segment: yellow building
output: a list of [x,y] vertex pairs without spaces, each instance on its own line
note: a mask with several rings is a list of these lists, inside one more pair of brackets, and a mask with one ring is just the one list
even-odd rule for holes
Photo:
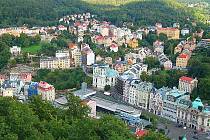
[[51,58],[40,59],[40,68],[43,69],[69,69],[70,67],[71,62],[70,64],[70,58],[68,57],[59,58],[53,57],[49,57]]
[[138,40],[136,39],[132,39],[128,42],[128,46],[132,48],[137,48],[138,46]]
[[2,90],[2,94],[0,94],[4,97],[13,97],[13,89],[11,88],[7,88]]
[[176,28],[157,28],[157,35],[159,35],[161,33],[165,34],[166,36],[167,34],[168,39],[179,39],[180,34],[180,30]]
[[181,54],[177,57],[176,62],[176,67],[185,68],[186,68],[188,63],[189,57],[187,54]]

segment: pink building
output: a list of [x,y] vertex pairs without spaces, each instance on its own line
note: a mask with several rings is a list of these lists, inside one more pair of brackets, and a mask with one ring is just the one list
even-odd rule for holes
[[187,92],[192,93],[193,89],[197,87],[198,80],[196,78],[194,79],[189,77],[183,76],[179,79],[179,89],[180,91],[184,91]]
[[55,90],[54,86],[49,84],[46,82],[41,81],[38,86],[38,94],[42,96],[42,100],[54,101],[55,99]]

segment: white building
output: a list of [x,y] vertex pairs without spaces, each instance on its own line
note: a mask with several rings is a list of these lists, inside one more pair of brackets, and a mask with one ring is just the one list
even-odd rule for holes
[[105,89],[103,88],[107,85],[113,86],[115,85],[115,81],[118,75],[118,72],[116,70],[109,68],[109,65],[105,64],[94,64],[93,67],[93,87],[95,87],[101,89]]
[[185,36],[186,35],[190,33],[190,30],[187,28],[185,28],[181,30],[181,35]]
[[143,62],[143,58],[142,55],[141,55],[134,53],[129,53],[125,55],[125,62],[126,60],[129,64],[133,64]]
[[71,64],[70,62],[70,58],[68,57],[56,58],[58,57],[50,57],[46,58],[41,58],[40,61],[40,68],[43,69],[69,69]]
[[16,46],[12,46],[10,49],[11,54],[15,56],[19,55],[21,52],[21,47]]
[[154,53],[159,54],[165,53],[164,52],[164,46],[162,45],[158,46],[154,46]]
[[160,64],[164,66],[164,69],[168,70],[172,69],[173,65],[171,61],[172,60],[168,60],[170,59],[163,53],[158,55],[158,59],[160,63]]
[[90,48],[88,44],[83,44],[81,45],[82,59],[82,63],[88,66],[90,66],[94,64],[95,62],[95,54]]
[[185,92],[182,92],[180,91],[176,88],[175,88],[167,93],[166,94],[166,98],[164,100],[163,104],[163,108],[162,117],[163,117],[171,121],[176,122],[177,122],[177,106],[181,98],[182,99],[190,99],[190,96],[189,95],[185,95]]
[[56,56],[57,58],[70,57],[69,51],[67,50],[60,50],[56,52]]
[[107,25],[102,25],[101,27],[100,25],[99,31],[102,36],[109,36],[109,26]]
[[147,57],[152,56],[152,50],[146,47],[143,47],[138,50],[138,55],[139,55],[141,60],[145,59]]
[[89,52],[88,52],[86,56],[86,64],[89,66],[93,65],[95,62],[95,55],[93,51]]
[[189,127],[196,130],[206,132],[210,130],[210,106],[205,106],[202,102],[200,98],[196,98],[192,103],[190,100],[180,100],[180,101],[177,108],[177,123],[178,123],[184,126]]
[[139,31],[135,32],[135,37],[140,40],[144,39],[143,38],[143,33],[144,32]]
[[149,111],[155,114],[155,115],[159,115],[162,116],[163,108],[163,100],[165,99],[166,95],[171,89],[166,87],[162,87],[162,88],[155,90],[152,91],[150,95],[149,102]]
[[168,60],[164,62],[163,65],[165,70],[169,70],[173,68],[173,64],[172,64],[171,60]]
[[154,25],[158,28],[162,28],[162,23],[157,23]]

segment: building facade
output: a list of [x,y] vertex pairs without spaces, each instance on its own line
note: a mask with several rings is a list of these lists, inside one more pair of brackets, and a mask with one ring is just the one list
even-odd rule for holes
[[153,90],[150,95],[149,102],[149,112],[154,113],[156,115],[162,116],[163,108],[163,100],[165,99],[166,95],[171,89],[166,87],[161,87],[163,88]]
[[70,62],[70,58],[68,57],[56,58],[58,57],[50,57],[46,58],[41,58],[40,61],[40,68],[43,69],[69,69],[71,64]]
[[176,62],[176,67],[181,68],[186,68],[188,63],[189,57],[187,54],[181,54],[177,57]]
[[188,102],[190,103],[184,105],[182,104],[178,105],[177,112],[177,123],[182,124],[180,125],[186,126],[199,131],[203,131],[205,132],[210,130],[210,106],[204,106],[200,98],[196,98],[193,102],[189,101]]
[[159,35],[161,33],[165,34],[166,36],[167,34],[168,39],[179,39],[180,34],[180,30],[176,28],[157,28],[157,34]]
[[186,92],[192,93],[193,89],[197,87],[198,81],[195,77],[195,79],[189,77],[184,76],[180,77],[179,82],[179,88],[178,86],[179,90]]
[[163,117],[171,121],[176,122],[177,122],[177,106],[180,99],[188,99],[190,98],[189,95],[185,95],[185,93],[180,91],[176,88],[174,88],[174,89],[170,91],[166,94],[166,98],[163,101],[163,108],[162,117]]
[[82,56],[81,51],[77,48],[72,50],[71,51],[71,58],[74,60],[72,61],[74,66],[76,67],[80,67],[82,63]]
[[10,49],[11,54],[14,56],[20,55],[21,51],[21,47],[16,46],[12,46]]
[[94,52],[90,49],[89,49],[85,51],[83,49],[82,54],[82,63],[85,65],[90,66],[94,64],[95,62],[95,56]]
[[38,95],[38,87],[39,83],[37,82],[31,82],[29,85],[28,90],[27,88],[28,96],[29,97],[33,96]]
[[139,80],[142,73],[143,72],[147,72],[148,68],[148,65],[147,64],[139,63],[138,63],[133,65],[132,64],[131,68],[129,68],[126,72],[125,70],[124,74],[129,75],[131,75],[135,78],[139,78]]
[[153,87],[152,83],[143,82],[140,80],[129,80],[131,81],[126,81],[126,83],[123,94],[123,100],[130,104],[144,109],[148,109],[149,102],[149,98],[150,94],[152,91]]
[[118,72],[116,70],[109,68],[109,65],[105,64],[94,64],[93,67],[93,87],[101,89],[105,89],[103,88],[107,85],[113,86],[115,85],[115,81],[118,75]]
[[57,51],[55,55],[57,58],[70,57],[70,54],[68,50],[60,50],[58,51]]
[[40,94],[42,98],[42,100],[53,101],[55,100],[55,89],[53,85],[51,85],[46,82],[41,81],[38,85],[38,94]]

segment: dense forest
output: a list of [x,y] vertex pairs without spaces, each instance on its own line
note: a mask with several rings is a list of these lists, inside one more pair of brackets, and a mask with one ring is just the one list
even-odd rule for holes
[[[182,25],[185,24],[187,16],[192,18],[190,19],[197,19],[205,21],[206,16],[201,12],[197,13],[191,9],[186,8],[184,4],[180,4],[173,0],[144,0],[146,1],[138,0],[106,0],[102,1],[96,0],[37,0],[30,0],[30,2],[27,0],[10,0],[6,1],[4,0],[0,0],[0,6],[1,4],[0,13],[0,27],[13,26],[19,26],[24,24],[33,25],[50,25],[57,24],[58,19],[63,16],[69,14],[86,12],[90,12],[97,15],[100,19],[108,20],[118,25],[122,24],[123,21],[129,22],[133,22],[137,25],[153,24],[157,22],[161,22],[166,25],[170,25],[175,22],[180,22]],[[112,5],[106,5],[110,3]]]
[[40,97],[34,97],[30,99],[29,103],[24,104],[17,101],[11,98],[0,97],[0,140],[63,140],[111,140],[115,139],[124,140],[134,140],[134,138],[125,124],[121,121],[111,116],[103,116],[100,120],[92,119],[88,117],[89,108],[85,105],[81,105],[81,102],[79,98],[75,97],[71,94],[69,94],[67,108],[69,109],[63,110],[56,108],[50,103],[42,101]]
[[193,91],[192,98],[194,99],[198,96],[202,99],[210,103],[210,96],[209,98],[210,92],[210,48],[199,48],[195,50],[192,57],[189,62],[189,66],[190,68],[188,74],[188,75],[193,77],[197,77],[199,81],[198,86],[198,88]]

